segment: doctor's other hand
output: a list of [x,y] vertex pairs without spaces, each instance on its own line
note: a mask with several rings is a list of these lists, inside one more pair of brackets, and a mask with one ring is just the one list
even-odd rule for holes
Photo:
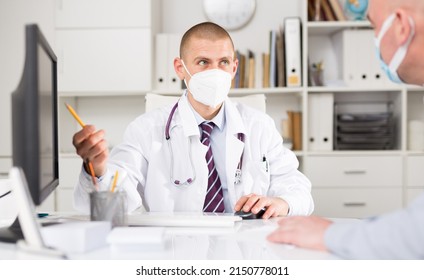
[[273,217],[282,216],[286,216],[289,210],[289,206],[287,202],[283,199],[278,197],[271,197],[263,196],[255,194],[250,194],[241,197],[235,205],[234,210],[237,211],[242,210],[245,212],[252,212],[255,214],[259,212],[262,208],[266,208],[266,210],[262,217],[263,219],[267,219]]
[[298,216],[294,217],[285,217],[278,221],[279,227],[267,237],[270,242],[291,244],[300,247],[317,250],[325,251],[327,250],[324,243],[324,235],[326,230],[332,223],[331,221],[326,219],[315,216]]
[[[92,125],[86,125],[78,132],[74,134],[73,139],[73,144],[76,149],[76,153],[82,158],[84,162],[90,161],[93,166],[95,175],[99,177],[105,174],[106,170],[106,165],[109,153],[107,142],[104,138],[105,133],[104,130],[100,130],[96,131],[96,128]],[[90,171],[86,169],[87,173],[91,174]],[[86,165],[83,166],[86,168]]]

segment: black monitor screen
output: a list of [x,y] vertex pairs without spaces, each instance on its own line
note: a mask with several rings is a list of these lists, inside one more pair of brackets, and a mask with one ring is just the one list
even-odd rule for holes
[[52,134],[52,129],[55,124],[54,117],[54,101],[52,97],[54,89],[53,87],[54,83],[52,75],[53,71],[54,71],[51,59],[40,44],[38,47],[38,55],[39,61],[38,65],[39,109],[39,133],[40,169],[39,173],[40,175],[40,182],[39,184],[40,192],[42,192],[44,187],[50,185],[56,178],[57,174],[55,174],[55,163],[57,159],[55,157],[55,135]]
[[[12,131],[13,165],[22,169],[25,176],[31,197],[35,205],[40,205],[55,189],[59,185],[58,156],[58,126],[57,103],[57,58],[36,24],[26,25],[25,32],[25,63],[23,73],[19,84],[12,94]],[[14,222],[9,228],[0,228],[0,241],[13,242],[23,238],[23,235],[18,218]]]
[[25,34],[26,42],[24,71],[19,85],[12,95],[13,165],[22,168],[26,177],[31,195],[35,205],[40,205],[58,185],[58,132],[57,109],[57,58],[36,24],[26,25]]

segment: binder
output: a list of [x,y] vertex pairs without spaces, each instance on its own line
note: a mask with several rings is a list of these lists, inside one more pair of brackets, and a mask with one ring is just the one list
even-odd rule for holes
[[344,30],[334,34],[334,40],[337,59],[340,64],[340,69],[342,73],[342,77],[347,86],[361,86],[380,87],[386,85],[390,85],[390,82],[382,70],[375,53],[374,38],[374,31],[370,30]]
[[276,30],[271,30],[270,33],[270,61],[269,80],[269,87],[276,87],[277,85],[276,74],[277,76],[277,57],[276,42],[276,38],[277,34]]
[[367,75],[368,79],[369,80],[365,83],[373,88],[373,86],[380,87],[393,85],[392,83],[385,74],[381,67],[375,51],[374,34],[374,30],[361,30],[357,34],[357,39],[361,44],[360,51],[360,55],[364,57],[361,60],[361,68],[363,68],[363,72]]
[[158,90],[177,90],[181,89],[181,84],[179,78],[175,72],[173,62],[175,57],[179,57],[180,34],[169,34],[161,33],[156,35],[155,72],[154,84],[154,88]]
[[360,70],[360,63],[358,55],[358,49],[361,44],[358,44],[356,34],[357,30],[343,30],[333,35],[333,39],[335,47],[337,60],[340,63],[339,68],[342,75],[343,80],[347,86],[356,86],[361,85],[362,81]]
[[277,44],[277,86],[280,87],[286,87],[285,60],[284,37],[284,32],[285,31],[281,30],[277,34],[276,40]]
[[180,56],[179,52],[181,37],[183,37],[179,34],[168,34],[168,68],[167,67],[168,73],[168,90],[177,90],[175,91],[181,90],[181,84],[182,84],[179,78],[174,69],[174,63],[173,63],[175,58]]
[[320,93],[318,94],[308,94],[308,149],[311,151],[329,151],[333,150],[333,137],[334,115],[334,93]]
[[294,17],[292,18],[286,18],[284,26],[285,42],[285,51],[286,73],[286,83],[287,87],[300,87],[302,79],[301,66],[301,19],[298,17]]

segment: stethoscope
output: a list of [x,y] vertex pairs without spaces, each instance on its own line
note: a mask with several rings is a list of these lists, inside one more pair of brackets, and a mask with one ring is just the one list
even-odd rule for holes
[[[196,174],[193,161],[191,149],[189,149],[189,153],[190,163],[193,175],[193,177],[189,178],[184,181],[181,181],[174,178],[174,157],[171,143],[170,138],[170,127],[171,121],[173,117],[178,106],[178,101],[173,107],[168,118],[165,129],[165,136],[170,150],[171,156],[170,180],[174,185],[179,187],[191,185],[196,179]],[[235,179],[234,184],[241,184],[242,168],[243,158],[243,154],[242,154],[239,161],[235,174]],[[238,133],[237,138],[244,143],[244,133]],[[191,137],[190,139],[190,145],[191,143]]]

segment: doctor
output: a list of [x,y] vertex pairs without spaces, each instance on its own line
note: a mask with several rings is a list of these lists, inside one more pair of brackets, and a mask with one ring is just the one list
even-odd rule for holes
[[[227,32],[216,24],[205,22],[192,27],[183,36],[180,47],[180,57],[174,59],[174,68],[180,79],[184,80],[188,89],[183,94],[177,103],[139,116],[127,127],[122,143],[114,148],[109,156],[103,130],[97,131],[94,126],[88,125],[74,135],[73,142],[78,154],[84,161],[91,160],[100,184],[108,186],[115,171],[119,171],[119,187],[127,192],[129,212],[143,205],[147,211],[222,212],[233,212],[241,209],[256,213],[262,208],[267,207],[263,218],[291,215],[309,215],[313,210],[313,201],[310,193],[311,187],[310,181],[297,170],[298,162],[294,154],[283,147],[281,138],[272,119],[265,114],[241,104],[232,103],[227,96],[238,65],[232,40]],[[89,207],[89,192],[94,191],[88,172],[83,168],[79,181],[74,192],[74,200],[76,208],[87,212]]]

